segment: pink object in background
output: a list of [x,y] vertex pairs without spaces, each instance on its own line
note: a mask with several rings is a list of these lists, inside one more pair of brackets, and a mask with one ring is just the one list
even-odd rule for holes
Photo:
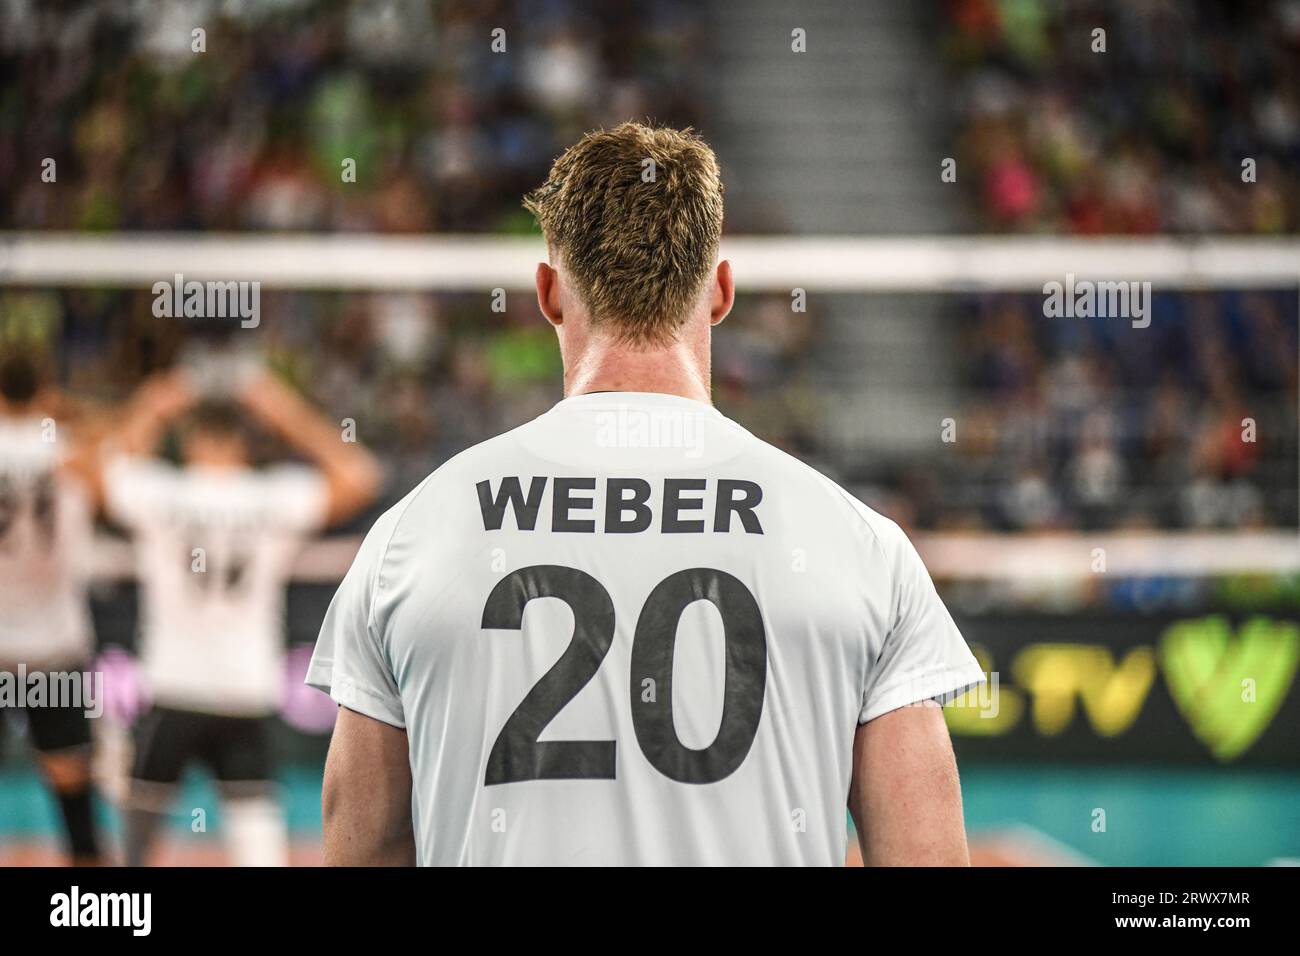
[[286,684],[281,711],[282,718],[291,726],[306,733],[327,733],[333,728],[337,712],[337,705],[329,696],[314,688],[307,686],[304,682],[313,649],[309,644],[292,647],[286,658]]
[[1040,202],[1040,193],[1038,180],[1033,168],[1018,155],[1013,154],[998,159],[987,172],[985,183],[986,201],[998,218],[1013,222],[1032,216],[1038,209]]
[[137,660],[122,648],[110,648],[98,656],[94,664],[94,669],[103,675],[104,713],[113,720],[129,726],[149,703],[149,696]]

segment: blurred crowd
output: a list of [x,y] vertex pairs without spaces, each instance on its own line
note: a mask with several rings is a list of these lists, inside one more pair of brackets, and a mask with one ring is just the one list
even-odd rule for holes
[[[708,53],[706,14],[685,0],[609,5],[590,0],[492,0],[482,3],[173,0],[157,3],[0,0],[0,226],[27,229],[285,230],[498,233],[536,229],[519,204],[559,151],[585,130],[636,116],[708,127],[698,68]],[[818,372],[816,313],[792,313],[786,297],[743,296],[716,338],[715,393],[720,408],[766,439],[852,482],[880,483],[899,517],[922,528],[1233,527],[1296,523],[1296,315],[1295,295],[1157,295],[1153,326],[1138,335],[1116,320],[1045,320],[1040,296],[964,296],[942,349],[964,356],[962,439],[951,453],[902,473],[861,475],[829,454],[820,410],[834,398]],[[940,44],[952,74],[962,170],[977,169],[980,188],[969,192],[978,229],[1061,233],[1179,231],[1279,232],[1300,229],[1300,2],[1211,4],[951,0]],[[153,318],[145,289],[0,292],[0,329],[24,328],[70,393],[112,406],[152,370],[247,346],[338,419],[352,418],[389,467],[389,502],[458,450],[538,414],[559,398],[559,353],[529,294],[512,291],[498,312],[485,294],[264,292],[265,323],[248,338]],[[54,159],[58,189],[43,181],[32,157]],[[1257,183],[1241,183],[1241,157],[1257,159]],[[1106,53],[1092,53],[1093,27],[1106,30]]]
[[[426,231],[509,232],[531,228],[518,197],[542,181],[554,155],[588,129],[648,114],[679,125],[697,122],[689,82],[703,42],[698,14],[683,0],[614,5],[593,0],[488,0],[478,3],[407,0],[172,0],[128,3],[111,0],[8,0],[0,4],[0,223],[9,228],[64,229]],[[57,190],[39,176],[46,158],[54,160]]]
[[989,295],[966,298],[951,348],[962,357],[964,401],[952,454],[939,457],[938,467],[908,474],[900,480],[914,522],[927,527],[1035,531],[1068,528],[1103,529],[1158,527],[1202,530],[1297,526],[1297,293],[1288,292],[1156,294],[1149,329],[1134,330],[1127,319],[1045,319],[1041,295]]
[[1084,234],[1203,233],[1295,233],[1300,227],[1300,4],[1292,0],[1141,2],[1093,0],[1041,3],[1018,0],[949,0],[943,53],[954,92],[952,122],[961,174],[979,187],[965,196],[977,230]]

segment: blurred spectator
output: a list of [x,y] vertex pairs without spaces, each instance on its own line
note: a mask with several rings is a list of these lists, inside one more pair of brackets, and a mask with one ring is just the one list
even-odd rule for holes
[[[949,0],[944,52],[956,99],[953,121],[960,162],[981,185],[973,215],[978,230],[1095,234],[1192,233],[1283,233],[1300,231],[1300,6],[1292,2],[1133,2],[1100,0],[1042,3],[1013,0]],[[1255,160],[1255,181],[1243,183],[1243,159]],[[1105,52],[1094,52],[1094,30],[1105,30]]]
[[[283,0],[261,3],[172,0],[131,4],[89,0],[79,3],[7,2],[0,6],[0,116],[0,221],[8,228],[202,230],[506,231],[532,228],[518,204],[523,192],[543,180],[552,158],[580,132],[647,113],[676,125],[700,124],[687,78],[705,37],[700,17],[685,0],[665,0],[629,6],[588,0],[555,0],[541,6],[521,0],[469,4],[384,0]],[[57,186],[41,181],[44,158],[56,161]],[[204,52],[194,52],[192,30],[204,29]],[[504,53],[492,49],[496,29],[503,30]],[[343,177],[348,160],[355,164],[355,179]]]
[[1157,294],[1152,307],[1161,318],[1140,331],[1113,319],[1043,319],[1041,296],[989,295],[967,299],[960,353],[965,357],[963,435],[917,520],[928,527],[986,527],[1021,530],[1067,527],[1087,530],[1140,526],[1204,528],[1293,527],[1297,524],[1297,324],[1282,317],[1300,313],[1295,292]]

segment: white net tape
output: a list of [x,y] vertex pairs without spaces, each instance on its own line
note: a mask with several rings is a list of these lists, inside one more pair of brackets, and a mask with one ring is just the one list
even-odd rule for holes
[[[1080,279],[1149,281],[1156,290],[1176,288],[1237,289],[1296,286],[1300,279],[1300,239],[1221,238],[1213,239],[1076,239],[1005,237],[735,237],[724,240],[722,254],[732,261],[741,291],[810,290],[838,292],[937,292],[979,288],[1029,291],[1072,274]],[[188,278],[260,281],[269,287],[352,290],[413,289],[462,290],[531,288],[535,264],[546,255],[540,238],[457,236],[127,234],[0,233],[0,283],[14,285],[146,287],[180,273]]]

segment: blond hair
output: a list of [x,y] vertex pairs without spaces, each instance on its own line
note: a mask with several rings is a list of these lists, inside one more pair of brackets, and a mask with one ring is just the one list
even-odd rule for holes
[[544,184],[524,197],[524,207],[536,216],[551,251],[558,252],[595,324],[610,329],[618,339],[636,345],[662,345],[673,341],[715,264],[723,219],[722,183],[716,158],[710,147],[690,129],[655,128],[629,121],[614,128],[588,133],[556,159]]

